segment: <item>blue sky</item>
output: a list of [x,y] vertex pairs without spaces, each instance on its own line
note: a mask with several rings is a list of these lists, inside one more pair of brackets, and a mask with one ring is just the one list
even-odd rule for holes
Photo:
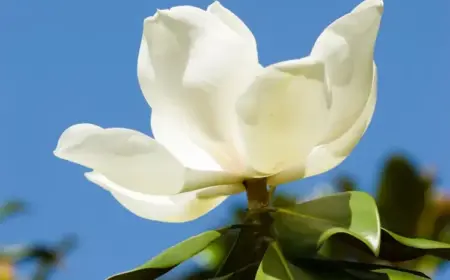
[[[61,132],[73,123],[90,122],[106,127],[127,127],[149,133],[149,109],[139,89],[136,74],[136,60],[144,18],[153,14],[156,9],[185,4],[205,7],[212,1],[138,0],[129,1],[107,0],[1,0],[0,8],[0,125],[3,129],[0,139],[0,201],[19,197],[30,203],[30,214],[2,225],[0,239],[2,243],[16,243],[28,241],[52,241],[64,234],[73,232],[79,235],[81,245],[66,261],[65,268],[55,275],[55,280],[102,279],[109,275],[135,266],[172,244],[208,228],[216,226],[226,219],[228,206],[244,197],[234,198],[201,219],[185,224],[164,224],[141,219],[126,211],[107,192],[83,179],[84,168],[55,158],[52,153]],[[450,84],[450,39],[448,35],[450,2],[446,0],[424,1],[386,1],[384,16],[376,50],[376,59],[379,71],[379,100],[373,121],[367,133],[350,157],[340,166],[329,173],[279,188],[293,193],[328,181],[342,172],[354,174],[368,191],[373,189],[378,167],[391,150],[408,151],[421,163],[437,166],[443,186],[450,186],[449,126]],[[262,1],[223,0],[222,4],[231,9],[245,21],[254,33],[259,45],[260,59],[264,65],[278,61],[301,57],[308,53],[315,39],[326,25],[352,8],[359,0],[296,0]]]

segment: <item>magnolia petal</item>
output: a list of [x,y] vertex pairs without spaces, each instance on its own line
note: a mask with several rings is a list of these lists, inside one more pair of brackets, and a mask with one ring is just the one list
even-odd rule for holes
[[317,146],[313,149],[306,162],[306,164],[302,163],[296,165],[275,175],[268,179],[268,183],[271,185],[277,185],[295,180],[312,176],[325,172],[335,167],[344,161],[357,144],[368,128],[374,113],[377,97],[377,70],[374,63],[372,89],[362,114],[350,129],[339,138],[329,144]]
[[218,171],[223,168],[218,164],[214,158],[202,149],[192,142],[188,135],[180,129],[174,129],[183,127],[182,120],[176,114],[169,112],[156,113],[155,110],[152,114],[151,123],[153,135],[157,141],[166,147],[176,158],[182,162],[184,166],[194,169],[207,170],[214,170]]
[[249,46],[253,46],[256,51],[257,47],[256,41],[253,34],[249,28],[245,24],[243,21],[228,9],[221,5],[219,1],[216,1],[207,8],[207,11],[213,14],[219,18],[224,23],[238,34],[248,41]]
[[212,210],[225,200],[228,196],[218,196],[210,198],[197,198],[198,191],[194,191],[170,196],[161,196],[144,194],[130,190],[130,187],[126,187],[119,185],[100,173],[96,172],[90,172],[85,174],[86,178],[90,181],[98,185],[111,192],[114,197],[126,208],[133,213],[143,218],[157,221],[166,222],[178,223],[190,221],[196,219]]
[[268,174],[274,174],[300,161],[304,162],[311,149],[317,144],[323,134],[327,120],[328,113],[327,104],[327,89],[324,79],[324,69],[323,64],[311,58],[307,57],[299,60],[287,61],[270,66],[260,75],[246,93],[239,98],[236,109],[239,117],[241,130],[248,159],[252,167],[258,171]]
[[130,190],[147,194],[163,195],[174,194],[216,185],[242,182],[242,178],[225,172],[196,170],[184,167],[167,149],[148,136],[133,130],[122,128],[114,128],[106,129],[90,124],[77,124],[67,129],[61,136],[54,154],[61,158],[93,169],[103,174],[120,185],[129,186]]
[[312,50],[311,55],[325,62],[327,78],[332,91],[332,103],[330,121],[327,134],[322,143],[326,144],[338,138],[349,129],[360,115],[369,97],[372,82],[373,72],[372,68],[374,48],[383,9],[383,0],[366,0],[356,7],[353,11],[337,20],[327,27],[319,37],[316,42]]
[[199,190],[197,193],[197,197],[200,198],[212,198],[220,196],[227,196],[241,193],[245,191],[245,188],[243,184],[234,184],[230,185],[225,185],[215,186]]
[[[366,105],[361,115],[352,127],[339,138],[329,144],[317,147],[308,158],[307,166],[305,175],[308,177],[325,172],[335,167],[345,160],[346,158],[356,146],[367,130],[372,119],[375,109],[377,97],[377,70],[375,64],[374,64],[372,88]],[[321,150],[326,150],[327,152]]]
[[[156,15],[145,20],[142,40],[138,60],[138,78],[145,97],[152,109],[152,116],[159,116],[157,120],[152,120],[152,125],[167,130],[186,134],[193,143],[209,154],[223,167],[234,168],[240,160],[232,140],[237,133],[234,110],[234,105],[237,98],[249,85],[259,67],[256,50],[252,43],[229,27],[229,14],[227,22],[214,14],[191,6],[181,6],[167,10],[159,11]],[[171,114],[176,126],[165,126],[163,117]],[[180,146],[190,146],[183,142],[186,138],[182,138],[179,142]],[[163,136],[162,143],[165,144],[167,138]],[[162,132],[155,132],[157,139]],[[157,124],[160,120],[164,124]]]

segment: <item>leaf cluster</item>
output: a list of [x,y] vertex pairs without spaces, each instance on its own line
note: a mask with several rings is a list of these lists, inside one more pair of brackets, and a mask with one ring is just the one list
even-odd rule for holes
[[[282,196],[274,200],[273,206],[259,211],[246,213],[242,223],[216,230],[211,230],[190,238],[168,249],[136,269],[110,277],[109,280],[123,280],[156,279],[185,261],[205,251],[212,250],[222,256],[220,264],[210,271],[202,274],[202,278],[186,277],[188,279],[255,279],[260,280],[271,279],[287,280],[296,279],[321,280],[360,279],[364,280],[431,279],[424,263],[436,265],[442,261],[450,259],[450,244],[446,243],[449,217],[445,200],[434,196],[434,178],[428,173],[419,172],[409,160],[401,156],[394,156],[387,161],[381,173],[379,185],[375,198],[364,192],[358,191],[355,183],[350,178],[341,178],[338,185],[342,191],[316,199],[299,203],[287,197]],[[237,211],[240,218],[243,211]]]

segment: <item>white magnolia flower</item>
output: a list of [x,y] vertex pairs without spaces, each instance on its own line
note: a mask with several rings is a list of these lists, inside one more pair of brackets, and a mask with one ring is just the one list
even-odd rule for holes
[[230,195],[244,190],[242,183],[244,179],[266,177],[270,185],[276,185],[325,172],[342,162],[349,154],[367,129],[373,114],[376,100],[376,69],[373,60],[373,53],[383,7],[383,0],[366,0],[349,13],[329,25],[318,38],[309,56],[262,67],[258,61],[256,41],[249,29],[237,16],[216,2],[204,10],[189,6],[182,6],[160,11],[145,20],[143,34],[138,60],[138,76],[143,93],[152,110],[151,126],[155,139],[136,131],[122,128],[103,128],[90,124],[77,124],[67,129],[60,138],[54,155],[93,169],[85,177],[108,190],[124,206],[141,217],[168,222],[183,222],[197,218],[219,205]]

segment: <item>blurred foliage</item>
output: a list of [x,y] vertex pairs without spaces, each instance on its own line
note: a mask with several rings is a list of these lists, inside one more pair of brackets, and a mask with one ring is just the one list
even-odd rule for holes
[[[32,263],[36,265],[36,269],[32,276],[26,278],[28,279],[37,280],[45,280],[49,279],[56,268],[60,266],[62,260],[65,255],[75,248],[77,240],[76,236],[70,235],[63,238],[51,246],[33,243],[29,244],[9,245],[0,247],[0,280],[13,280],[18,277],[16,271],[18,267],[24,264]],[[0,207],[0,222],[2,222],[6,219],[23,212],[26,208],[24,203],[20,201],[10,201],[1,206]]]
[[24,203],[20,201],[8,201],[10,202],[6,202],[3,206],[0,207],[0,222],[2,222],[6,219],[16,214],[20,213],[24,211],[25,207]]

